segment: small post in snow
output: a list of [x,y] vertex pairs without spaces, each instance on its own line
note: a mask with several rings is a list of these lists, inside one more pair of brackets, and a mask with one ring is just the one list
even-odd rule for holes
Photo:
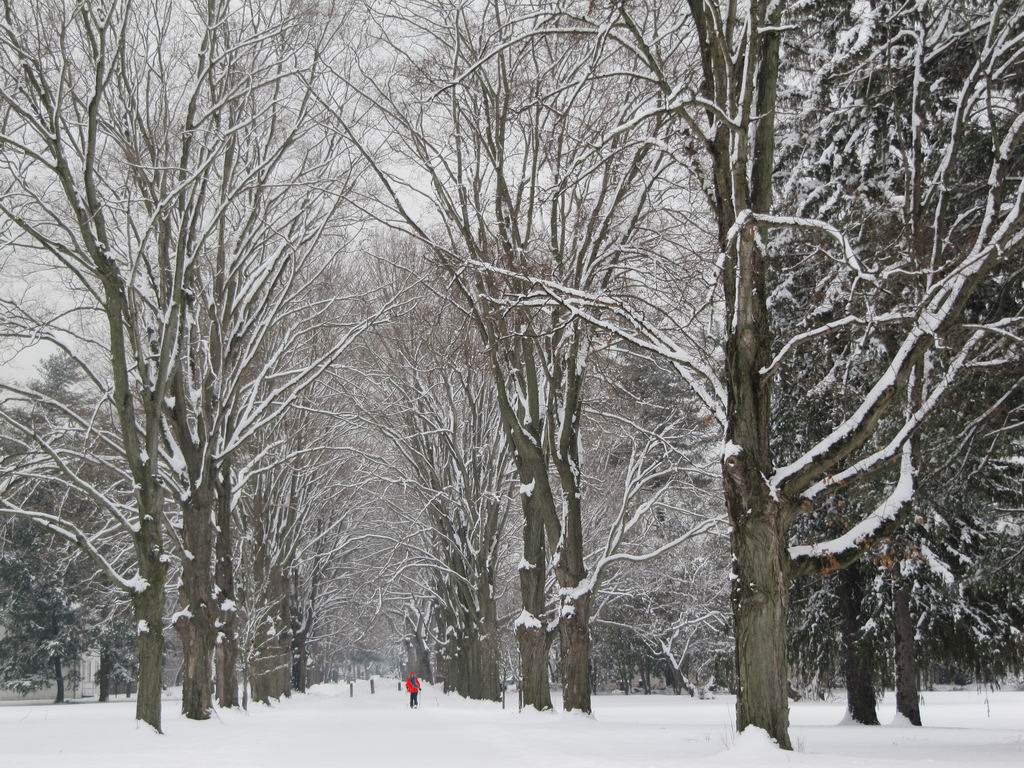
[[350,692],[350,698],[354,697],[354,681],[350,680],[349,682]]
[[369,682],[370,682],[370,691],[371,695],[375,693],[374,679],[373,681],[372,677]]

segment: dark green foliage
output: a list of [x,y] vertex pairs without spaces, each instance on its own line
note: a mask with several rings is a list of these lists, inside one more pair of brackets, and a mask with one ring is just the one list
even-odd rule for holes
[[75,675],[77,658],[88,648],[89,634],[85,629],[88,608],[83,603],[83,581],[88,579],[90,571],[61,541],[25,522],[13,522],[6,525],[0,545],[0,685],[24,694],[55,683],[57,665],[66,674]]

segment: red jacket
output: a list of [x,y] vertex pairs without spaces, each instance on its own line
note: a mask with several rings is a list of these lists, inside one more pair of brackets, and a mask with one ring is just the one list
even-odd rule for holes
[[415,675],[409,675],[405,682],[406,688],[409,693],[411,693],[420,691],[420,682]]

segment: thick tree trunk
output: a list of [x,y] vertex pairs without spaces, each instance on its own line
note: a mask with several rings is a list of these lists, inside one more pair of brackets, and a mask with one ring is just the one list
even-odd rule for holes
[[238,649],[234,639],[229,640],[218,637],[215,660],[216,670],[216,683],[217,699],[219,706],[226,708],[238,706],[238,686],[237,663]]
[[292,576],[292,608],[294,612],[292,619],[292,687],[304,694],[311,683],[309,669],[309,637],[314,621],[320,581],[319,572],[314,572],[307,601],[303,601],[300,594],[298,570],[294,569]]
[[[540,711],[551,709],[552,705],[547,670],[548,647],[544,622],[545,604],[545,582],[546,560],[543,523],[532,495],[523,495],[524,521],[523,533],[524,555],[519,567],[519,573],[523,610],[515,624],[516,636],[519,648],[524,706],[531,706]],[[536,484],[532,488],[536,494]]]
[[292,683],[293,689],[301,693],[305,693],[308,686],[308,676],[307,672],[308,654],[305,630],[293,633],[292,644]]
[[291,599],[289,575],[287,569],[282,567],[272,569],[272,579],[275,583],[277,593],[281,596],[277,621],[277,625],[284,628],[278,639],[277,645],[278,649],[275,679],[275,698],[290,697],[292,690],[292,658]]
[[[763,728],[783,749],[792,749],[788,732],[788,671],[786,653],[786,624],[788,601],[789,562],[786,531],[793,512],[786,503],[773,496],[766,480],[774,473],[770,444],[771,426],[771,384],[761,373],[771,360],[771,331],[767,314],[764,257],[755,242],[760,233],[748,223],[733,237],[727,231],[732,225],[732,217],[719,214],[720,242],[727,255],[721,276],[726,290],[726,313],[731,325],[726,344],[727,399],[726,408],[726,447],[722,459],[723,487],[730,524],[733,560],[732,599],[738,679],[737,730],[752,726]],[[765,209],[770,196],[770,174],[754,186],[752,208]]]
[[445,692],[455,692],[464,697],[475,698],[479,689],[479,682],[475,675],[479,659],[479,649],[475,632],[465,625],[472,622],[471,610],[466,609],[461,617],[462,623],[447,623],[442,629],[454,630],[449,633],[443,652],[445,662],[444,687]]
[[862,625],[861,608],[864,595],[863,574],[859,566],[855,564],[839,571],[839,596],[842,612],[842,626],[845,680],[847,692],[847,710],[854,721],[866,725],[878,725],[875,690],[873,685],[874,657],[870,644],[859,637]]
[[[788,732],[788,675],[786,653],[786,623],[790,569],[786,533],[792,517],[789,500],[775,496],[767,481],[774,473],[771,445],[772,425],[771,379],[762,374],[772,361],[772,330],[767,305],[767,265],[763,245],[769,238],[746,214],[771,210],[775,161],[775,120],[779,55],[779,32],[761,28],[755,43],[733,58],[728,35],[709,34],[700,36],[699,45],[704,74],[703,93],[726,111],[743,115],[739,133],[719,121],[710,144],[715,192],[713,201],[720,251],[724,256],[721,273],[727,328],[725,346],[725,444],[722,459],[724,495],[730,524],[733,561],[731,597],[734,618],[737,682],[737,730],[752,726],[764,729],[783,749],[792,749]],[[777,27],[781,19],[783,4],[750,3],[758,27]],[[710,30],[716,10],[707,4],[690,3],[691,11],[698,25]],[[742,92],[754,100],[739,109],[735,77],[738,70],[747,78]]]
[[591,714],[590,675],[590,660],[591,642],[589,630],[590,596],[589,592],[575,599],[573,607],[575,612],[569,614],[565,613],[565,606],[559,624],[560,654],[563,691],[563,706],[565,711],[580,711]]
[[277,700],[290,695],[291,689],[290,683],[291,673],[290,654],[282,652],[282,638],[276,637],[268,640],[267,644],[259,651],[253,665],[251,685],[253,701],[269,705],[272,700]]
[[[439,578],[434,589],[445,596],[434,615],[437,621],[438,636],[445,638],[440,653],[444,669],[445,692],[454,690],[461,696],[476,700],[500,701],[501,695],[499,673],[499,651],[494,576],[496,565],[493,560],[498,532],[499,505],[493,499],[480,503],[483,528],[475,553],[448,547],[447,541],[469,541],[472,534],[467,528],[454,528],[445,532],[439,545],[444,552],[450,569],[463,578],[457,579]],[[445,510],[438,510],[439,530],[444,528]]]
[[456,635],[451,637],[451,641],[446,648],[446,659],[444,684],[445,692],[455,692],[464,697],[473,698],[475,693],[474,688],[478,689],[478,681],[473,679],[474,668],[477,657],[478,647],[474,638],[460,637]]
[[[189,719],[204,720],[209,718],[212,710],[213,694],[212,675],[214,638],[213,623],[206,615],[196,620],[194,612],[192,618],[177,621],[185,663],[184,667],[182,713]],[[201,613],[209,613],[208,605],[204,607],[196,606]]]
[[213,659],[217,633],[218,608],[214,601],[213,558],[213,517],[215,510],[212,494],[208,488],[193,489],[189,502],[183,505],[183,543],[186,554],[182,561],[182,572],[179,600],[181,608],[176,617],[175,626],[181,639],[184,665],[182,712],[188,719],[203,720],[210,718],[213,704]]
[[733,555],[732,604],[734,619],[737,676],[737,727],[740,732],[748,726],[763,728],[784,749],[791,749],[788,728],[788,668],[786,654],[786,631],[789,563],[785,528],[788,509],[771,497],[764,479],[772,474],[768,445],[768,394],[757,372],[765,363],[766,350],[760,349],[755,337],[766,334],[759,321],[750,320],[761,332],[731,336],[727,356],[732,359],[729,410],[728,450],[722,461],[726,505],[731,525],[731,546]]
[[[769,496],[763,479],[767,462],[757,460],[753,448],[736,448],[723,458],[723,475],[726,504],[732,528],[733,573],[731,598],[734,617],[736,658],[738,678],[737,728],[740,732],[750,725],[762,728],[784,749],[791,749],[788,731],[788,670],[786,654],[786,627],[788,595],[788,557],[784,527],[786,509]],[[738,420],[737,432],[747,432],[742,445],[761,447],[766,452],[764,433],[760,435],[751,426],[756,419],[749,415],[747,420]],[[751,395],[750,390],[738,387],[742,395]]]
[[97,673],[99,688],[98,702],[102,703],[109,702],[111,669],[111,653],[108,648],[104,647],[100,651],[100,660],[98,674]]
[[251,697],[254,702],[270,706],[272,695],[272,688],[273,656],[265,646],[257,650],[251,670],[252,675],[250,683]]
[[497,620],[497,605],[493,596],[493,585],[489,582],[479,591],[481,610],[479,643],[479,686],[478,697],[484,700],[499,701],[501,697],[501,686],[499,665],[500,653]]
[[241,678],[242,687],[241,704],[243,709],[247,711],[248,709],[250,684],[249,667],[243,661],[242,670],[242,680]]
[[546,663],[547,643],[543,626],[530,624],[521,616],[522,621],[516,626],[516,635],[520,653],[523,697],[523,706],[531,706],[538,710],[547,710],[552,708]]
[[[439,616],[440,632],[447,638],[443,651],[445,666],[445,691],[453,690],[464,697],[476,700],[500,701],[501,695],[499,673],[499,649],[497,629],[497,609],[491,581],[486,570],[479,577],[479,583],[476,592],[463,595],[465,608],[456,617],[445,612]],[[479,606],[479,612],[475,609],[471,605]]]
[[[137,641],[138,671],[138,693],[136,705],[136,719],[145,722],[154,728],[157,732],[161,732],[161,700],[164,641],[162,627],[163,601],[163,588],[158,595],[152,586],[135,599],[135,614],[140,626]],[[155,594],[148,594],[151,590]]]
[[233,490],[230,474],[230,464],[226,462],[221,467],[217,487],[217,532],[215,548],[215,578],[219,604],[218,632],[216,639],[216,685],[218,705],[225,708],[238,706],[238,677],[237,673],[238,643],[236,632],[236,621],[237,615],[234,586],[231,499]]
[[426,681],[432,683],[434,682],[433,670],[430,657],[430,652],[425,643],[420,640],[415,647],[416,671],[417,676]]
[[788,731],[788,717],[786,639],[787,588],[783,570],[784,542],[779,526],[778,513],[770,504],[768,509],[761,512],[738,513],[746,520],[739,521],[733,516],[734,575],[732,593],[738,678],[737,727],[740,731],[751,725],[762,728],[784,749],[791,749]]
[[136,705],[136,719],[146,723],[159,733],[161,729],[161,700],[164,653],[163,620],[167,566],[162,549],[157,516],[145,515],[136,546],[136,552],[140,567],[140,574],[147,584],[143,591],[132,595],[132,600],[137,630],[138,691]]
[[915,629],[910,607],[911,587],[910,583],[897,573],[893,591],[895,638],[896,676],[896,695],[897,711],[916,727],[922,724],[920,712],[919,697],[914,642]]
[[406,651],[406,664],[402,675],[407,677],[410,673],[414,673],[421,679],[430,683],[434,682],[433,672],[430,660],[430,654],[420,632],[421,628],[413,624],[411,619],[407,614],[406,619],[407,631],[404,643]]
[[65,699],[65,694],[64,675],[62,665],[62,660],[59,655],[55,655],[52,660],[52,669],[54,677],[56,689],[56,693],[54,703],[64,703]]
[[266,598],[268,616],[258,635],[261,639],[256,651],[252,669],[252,700],[269,705],[271,700],[290,696],[292,675],[290,614],[288,581],[283,568],[279,566],[273,566],[269,570]]
[[565,501],[565,519],[556,556],[555,571],[559,586],[560,606],[559,631],[564,710],[591,713],[590,672],[591,641],[589,623],[592,595],[585,563],[581,502],[582,492],[579,475],[579,459],[575,440],[568,449],[568,459],[564,461],[565,453],[556,462]]

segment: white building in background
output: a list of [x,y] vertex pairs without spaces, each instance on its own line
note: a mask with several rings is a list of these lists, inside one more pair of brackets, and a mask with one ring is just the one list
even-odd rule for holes
[[[88,698],[98,696],[99,690],[95,681],[99,666],[99,653],[87,652],[78,659],[75,668],[65,664],[65,699]],[[16,691],[0,687],[0,701],[53,701],[56,696],[56,685],[52,683],[46,687],[38,689],[25,695],[20,694]],[[77,676],[71,673],[76,670]]]

